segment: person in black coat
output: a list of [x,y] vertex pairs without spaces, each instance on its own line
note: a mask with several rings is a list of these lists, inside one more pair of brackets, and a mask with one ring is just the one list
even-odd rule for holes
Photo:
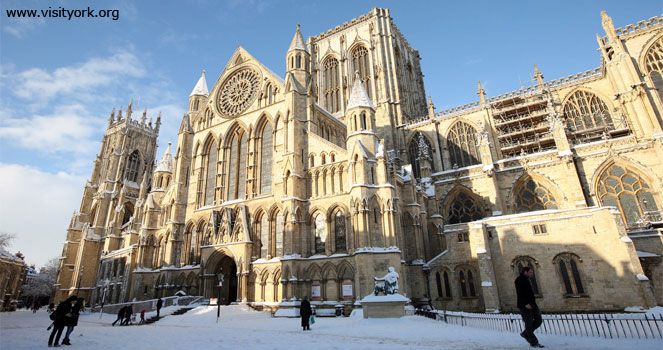
[[156,314],[157,318],[158,318],[160,314],[160,309],[162,308],[163,304],[163,302],[161,298],[159,298],[156,305],[157,311],[157,316]]
[[60,303],[50,317],[53,321],[53,329],[50,335],[48,342],[48,347],[55,346],[59,346],[59,341],[66,323],[66,317],[71,317],[71,310],[74,303],[76,302],[77,298],[76,296],[71,296],[66,300]]
[[80,298],[73,306],[71,312],[71,317],[65,317],[65,324],[67,328],[64,339],[63,338],[62,344],[71,345],[70,340],[70,336],[73,331],[74,327],[76,327],[78,322],[79,315],[82,308],[84,299]]
[[130,323],[131,317],[133,314],[133,308],[131,303],[130,305],[126,306],[124,317],[124,321],[121,322],[121,325],[127,325]]
[[515,283],[517,298],[517,306],[519,309],[525,326],[525,330],[520,335],[527,340],[532,347],[543,347],[539,342],[534,332],[542,323],[542,319],[540,311],[537,305],[530,279],[533,276],[534,272],[532,268],[528,266],[522,268],[520,275],[516,278]]
[[301,324],[302,327],[304,331],[309,330],[310,330],[310,326],[309,324],[310,318],[312,314],[312,311],[310,303],[307,297],[305,296],[302,301],[300,306]]
[[125,307],[127,306],[123,307],[118,311],[117,318],[112,324],[113,327],[119,320],[121,325],[123,320],[125,316],[125,312],[127,307]]

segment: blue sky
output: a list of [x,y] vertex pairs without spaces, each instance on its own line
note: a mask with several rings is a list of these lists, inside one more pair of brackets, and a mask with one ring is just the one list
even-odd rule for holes
[[[207,81],[211,89],[235,48],[240,45],[273,71],[283,76],[285,55],[297,23],[301,24],[304,36],[315,35],[369,12],[372,7],[387,7],[400,30],[421,56],[426,90],[439,110],[476,101],[477,80],[481,81],[488,96],[494,96],[532,84],[533,62],[537,64],[548,81],[597,67],[600,63],[595,33],[603,34],[599,11],[606,10],[619,28],[663,13],[663,1],[378,1],[280,1],[244,0],[218,1],[204,0],[182,1],[57,1],[3,0],[0,6],[0,185],[0,230],[19,235],[9,250],[24,252],[28,262],[39,265],[60,254],[71,213],[79,207],[84,182],[90,175],[93,158],[98,151],[109,113],[115,107],[126,107],[130,99],[134,99],[135,118],[147,107],[149,119],[161,111],[163,122],[158,155],[162,154],[168,141],[175,141],[177,129],[188,102],[188,96],[204,68],[207,72]],[[119,18],[71,18],[8,19],[6,9],[71,9],[86,8],[119,10]]]

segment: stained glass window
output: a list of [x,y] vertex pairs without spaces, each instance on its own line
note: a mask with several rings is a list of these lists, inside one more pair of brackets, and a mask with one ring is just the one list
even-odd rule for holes
[[358,46],[353,50],[352,55],[352,65],[355,71],[359,71],[361,80],[370,98],[371,97],[370,78],[370,74],[368,56],[368,50],[363,46]]
[[522,181],[515,191],[516,213],[548,209],[557,209],[558,205],[554,197],[549,190],[538,182],[528,177],[525,181]]
[[625,166],[614,164],[603,172],[599,179],[598,188],[598,196],[601,202],[605,206],[613,206],[619,209],[626,224],[632,227],[647,221],[660,220],[660,213],[650,187],[644,179],[631,169]]
[[138,151],[135,151],[131,153],[127,162],[126,179],[129,181],[133,182],[137,182],[138,177],[139,165],[139,155]]
[[654,84],[654,87],[658,90],[658,95],[663,103],[663,36],[654,43],[648,51],[645,60],[645,68],[647,72],[650,76]]
[[613,121],[606,104],[594,94],[581,90],[577,90],[567,101],[563,108],[568,128],[572,131],[573,137],[582,142],[592,140],[601,135],[605,132],[614,129]]
[[461,190],[457,194],[447,211],[447,220],[449,224],[463,223],[478,220],[484,217],[483,211],[480,204],[476,199]]
[[331,57],[324,61],[323,66],[324,72],[324,76],[323,80],[324,84],[324,92],[326,104],[326,108],[332,113],[340,111],[340,82],[338,68],[340,63],[335,58]]
[[205,185],[205,196],[204,205],[211,205],[214,203],[216,182],[218,153],[216,142],[212,141],[209,146],[207,152],[206,180]]
[[272,161],[273,141],[272,128],[270,123],[266,122],[262,132],[261,143],[261,153],[260,176],[260,194],[272,193]]
[[448,148],[450,156],[451,165],[456,166],[460,168],[480,163],[479,148],[477,144],[476,131],[472,126],[464,122],[457,122],[447,135]]
[[578,266],[579,258],[572,254],[565,253],[556,257],[555,261],[559,266],[559,270],[564,286],[566,296],[579,296],[585,294]]
[[334,221],[335,227],[335,235],[336,251],[346,251],[346,232],[345,217],[341,211],[337,211],[334,218],[335,222]]
[[322,214],[318,214],[315,219],[315,253],[325,253],[326,232],[324,216]]

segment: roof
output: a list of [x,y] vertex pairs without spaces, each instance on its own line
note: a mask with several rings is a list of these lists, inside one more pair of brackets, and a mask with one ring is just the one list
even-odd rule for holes
[[374,109],[370,99],[367,94],[359,75],[359,72],[355,72],[355,80],[351,92],[346,111],[358,107],[366,107]]
[[199,95],[207,96],[210,94],[209,93],[205,77],[206,70],[203,70],[201,76],[198,81],[191,93],[190,96]]
[[171,149],[171,142],[168,142],[168,147],[158,164],[156,169],[155,172],[173,172],[173,165],[174,163],[172,154]]
[[297,24],[297,29],[295,34],[292,40],[289,48],[288,51],[296,50],[300,50],[307,51],[306,45],[305,45],[303,37],[300,30],[300,24]]

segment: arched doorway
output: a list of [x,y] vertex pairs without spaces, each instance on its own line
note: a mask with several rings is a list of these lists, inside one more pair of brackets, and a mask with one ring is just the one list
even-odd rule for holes
[[[228,305],[233,302],[237,302],[237,292],[238,286],[237,271],[237,267],[233,259],[227,256],[223,256],[217,264],[214,270],[214,287],[213,297],[219,298],[219,302],[223,305]],[[222,280],[221,286],[219,286],[219,281]]]

